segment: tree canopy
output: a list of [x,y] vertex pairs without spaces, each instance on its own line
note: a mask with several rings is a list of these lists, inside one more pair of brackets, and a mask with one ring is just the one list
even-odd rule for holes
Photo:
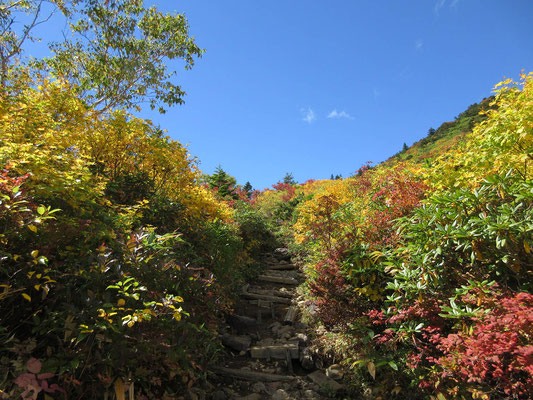
[[[112,1],[93,0],[53,1],[35,0],[16,1],[12,0],[0,6],[0,46],[1,79],[3,84],[7,83],[9,69],[23,61],[35,69],[49,73],[54,78],[68,81],[78,92],[88,105],[101,111],[107,111],[117,108],[139,108],[141,104],[148,103],[152,109],[157,108],[161,112],[165,112],[165,107],[183,103],[184,91],[174,80],[178,72],[169,69],[168,62],[175,59],[183,61],[185,69],[190,69],[203,52],[189,35],[189,25],[184,15],[177,13],[162,13],[155,7],[145,7],[143,0],[130,0]],[[45,23],[59,10],[65,19],[68,29],[62,41],[53,41],[48,44],[52,55],[40,60],[24,60],[23,55],[24,45],[29,41],[37,39],[33,35],[38,25]],[[24,24],[22,29],[16,28],[30,18],[30,22]]]

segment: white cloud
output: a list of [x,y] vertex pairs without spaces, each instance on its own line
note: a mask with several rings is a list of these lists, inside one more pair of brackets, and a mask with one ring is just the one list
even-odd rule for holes
[[[437,1],[434,6],[434,13],[437,15],[439,15],[440,10],[446,5],[447,1],[448,0],[437,0]],[[461,0],[451,0],[450,4],[449,5],[450,8],[455,8],[459,2]]]
[[421,39],[417,39],[415,42],[415,46],[416,50],[421,50],[424,44],[424,41]]
[[327,117],[327,118],[332,119],[339,119],[343,118],[350,119],[354,119],[352,116],[344,111],[339,112],[335,109],[329,113]]
[[444,6],[446,2],[446,0],[437,0],[437,1],[434,7],[434,12],[438,15],[440,11]]
[[316,117],[316,116],[313,110],[309,107],[307,109],[303,108],[300,110],[302,114],[302,120],[310,124],[315,121]]

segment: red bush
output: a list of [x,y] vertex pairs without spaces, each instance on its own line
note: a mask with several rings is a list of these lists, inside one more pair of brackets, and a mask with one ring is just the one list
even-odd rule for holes
[[518,396],[526,399],[533,391],[533,346],[530,341],[533,336],[533,295],[522,292],[515,295],[502,298],[498,306],[483,317],[478,319],[471,335],[463,333],[449,335],[441,340],[439,347],[446,355],[436,362],[444,368],[441,377],[449,377],[453,379],[487,385],[494,391],[504,393],[508,396]]

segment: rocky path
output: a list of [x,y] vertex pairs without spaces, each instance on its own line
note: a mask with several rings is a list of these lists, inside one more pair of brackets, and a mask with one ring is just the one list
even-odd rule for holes
[[317,363],[308,347],[308,327],[300,321],[296,298],[296,287],[304,280],[304,276],[296,265],[292,263],[287,249],[277,249],[274,253],[265,255],[263,260],[267,267],[254,281],[242,288],[239,301],[235,308],[235,313],[228,318],[228,324],[221,328],[221,339],[227,351],[221,363],[211,369],[208,379],[208,393],[205,399],[222,400],[230,400],[234,399],[249,400],[271,399],[275,400],[298,399],[321,399],[342,398],[343,388],[335,379],[339,380],[343,376],[337,366],[332,366],[326,370],[315,368]]

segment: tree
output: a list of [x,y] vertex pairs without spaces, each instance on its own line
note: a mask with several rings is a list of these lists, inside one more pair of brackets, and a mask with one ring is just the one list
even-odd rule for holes
[[250,198],[252,194],[253,190],[254,191],[253,187],[249,181],[247,181],[243,187],[243,191],[246,193],[248,198]]
[[283,179],[283,183],[285,184],[292,185],[298,184],[297,183],[294,179],[293,175],[290,173],[288,171]]
[[[178,13],[168,14],[161,13],[154,7],[145,8],[143,0],[79,0],[70,2],[51,0],[52,4],[65,16],[71,35],[60,42],[52,42],[49,46],[52,53],[51,57],[31,62],[32,67],[49,72],[53,77],[69,81],[90,106],[103,112],[116,108],[138,108],[141,103],[148,102],[152,109],[158,107],[159,112],[166,112],[164,107],[183,103],[184,90],[172,80],[177,71],[169,71],[165,62],[180,58],[185,64],[185,69],[189,69],[194,65],[195,57],[200,57],[203,52],[189,35],[188,23],[184,16]],[[0,54],[2,66],[2,81],[5,82],[9,66],[21,55],[24,42],[32,38],[31,31],[49,18],[39,17],[43,0],[12,1],[0,7]],[[15,18],[22,13],[33,15],[33,20],[18,33],[15,28]]]
[[404,142],[402,150],[402,152],[404,152],[408,150],[408,147],[406,143]]
[[429,127],[428,134],[427,136],[429,137],[433,136],[436,132],[436,130],[435,129],[431,127],[430,129]]
[[217,189],[218,193],[223,197],[229,196],[235,198],[239,197],[235,194],[236,179],[224,171],[220,165],[219,165],[213,174],[206,176],[206,181],[210,188]]
[[[0,83],[3,89],[7,82],[8,72],[10,65],[15,64],[18,60],[22,51],[23,45],[28,41],[34,41],[37,39],[30,34],[34,28],[48,20],[52,16],[48,13],[46,17],[42,17],[42,10],[43,0],[37,1],[19,1],[12,0],[8,1],[3,1],[0,5]],[[29,22],[25,24],[21,30],[17,31],[15,28],[19,19],[29,18]]]

